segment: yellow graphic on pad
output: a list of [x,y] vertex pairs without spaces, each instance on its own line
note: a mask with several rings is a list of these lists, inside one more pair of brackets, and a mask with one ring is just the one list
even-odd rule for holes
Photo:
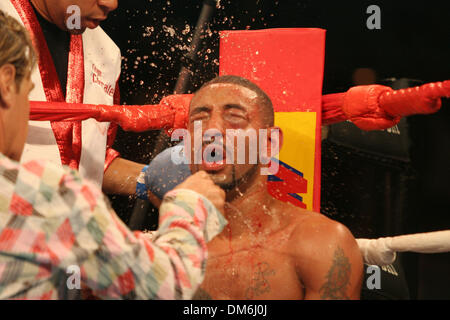
[[[280,127],[283,133],[283,142],[278,159],[289,166],[303,174],[303,178],[307,180],[307,193],[297,193],[302,198],[302,202],[306,205],[306,209],[313,210],[315,160],[316,156],[315,152],[316,146],[316,112],[275,112],[275,125]],[[289,171],[295,172],[293,169]],[[285,181],[290,182],[286,178]]]

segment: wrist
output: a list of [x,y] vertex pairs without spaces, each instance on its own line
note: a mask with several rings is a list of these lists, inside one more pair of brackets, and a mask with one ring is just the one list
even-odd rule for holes
[[145,200],[149,200],[148,195],[148,190],[147,186],[145,182],[145,174],[148,168],[148,165],[145,165],[139,174],[136,183],[136,196],[141,199]]

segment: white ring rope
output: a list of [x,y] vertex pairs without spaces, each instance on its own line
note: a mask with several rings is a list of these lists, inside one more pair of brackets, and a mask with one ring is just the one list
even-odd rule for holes
[[365,263],[373,265],[380,265],[380,266],[392,264],[395,260],[396,256],[396,252],[402,252],[431,253],[437,253],[450,252],[450,230],[414,234],[391,237],[385,237],[377,239],[356,239]]

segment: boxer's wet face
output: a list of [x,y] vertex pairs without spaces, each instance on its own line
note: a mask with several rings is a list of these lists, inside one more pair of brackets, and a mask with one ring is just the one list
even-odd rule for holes
[[[66,30],[72,33],[77,34],[83,33],[88,28],[93,29],[99,26],[100,22],[106,19],[109,13],[117,8],[118,4],[118,0],[32,0],[32,1],[36,8],[44,17],[57,25],[61,29]],[[67,26],[68,19],[73,18],[74,12],[67,9],[75,4],[80,10],[80,19],[81,21],[80,28],[68,29]]]
[[[214,146],[214,153],[218,152],[223,154],[223,163],[210,163],[204,160],[198,165],[192,160],[191,171],[194,173],[200,170],[204,170],[209,173],[217,185],[221,186],[224,190],[229,190],[246,180],[251,178],[255,174],[259,174],[258,165],[249,163],[249,152],[248,147],[249,139],[246,138],[245,150],[246,158],[244,164],[237,164],[237,142],[236,140],[231,151],[227,146],[227,139],[231,139],[226,134],[226,129],[232,129],[253,130],[257,132],[261,128],[267,128],[260,109],[260,101],[256,93],[252,90],[236,84],[224,83],[215,83],[202,88],[193,98],[190,107],[188,128],[191,136],[191,160],[194,159],[195,145],[194,140],[198,134],[194,130],[195,122],[201,121],[202,135],[208,130],[212,129],[221,134],[222,140],[213,138],[213,142],[203,142],[202,147],[202,156],[205,149],[212,150],[212,143]],[[234,163],[227,163],[229,159],[230,154],[234,154]]]

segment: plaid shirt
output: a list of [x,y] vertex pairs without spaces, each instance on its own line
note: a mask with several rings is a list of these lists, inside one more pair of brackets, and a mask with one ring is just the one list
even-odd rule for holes
[[207,257],[206,242],[220,232],[227,222],[208,199],[190,190],[175,190],[167,194],[160,209],[160,227],[153,237],[153,241],[143,233],[130,231],[117,216],[100,190],[88,181],[82,181],[76,171],[67,170],[48,162],[32,161],[21,165],[0,154],[0,299],[66,299],[72,290],[71,284],[76,284],[76,270],[80,271],[80,280],[98,298],[109,299],[190,299],[203,279]]

